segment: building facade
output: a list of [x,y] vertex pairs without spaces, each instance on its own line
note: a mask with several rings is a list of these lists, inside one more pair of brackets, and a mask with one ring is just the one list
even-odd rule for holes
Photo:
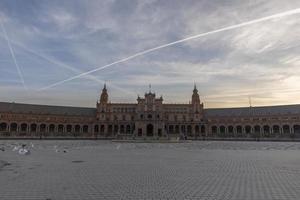
[[75,137],[84,138],[158,138],[181,137],[191,139],[218,138],[300,138],[300,105],[290,105],[258,107],[227,108],[205,109],[201,102],[196,85],[194,88],[190,103],[184,104],[163,104],[163,97],[157,97],[155,93],[150,91],[145,93],[144,97],[137,97],[137,103],[128,104],[114,103],[109,102],[109,96],[105,84],[95,108],[91,108],[56,106],[24,104],[0,102],[0,138],[8,137],[17,138],[21,137],[36,138],[57,138],[62,137],[71,138]]

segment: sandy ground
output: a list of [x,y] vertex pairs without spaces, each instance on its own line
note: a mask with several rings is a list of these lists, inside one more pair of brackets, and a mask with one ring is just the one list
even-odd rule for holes
[[[0,141],[0,199],[7,200],[25,199],[32,200],[36,199],[51,200],[68,199],[72,200],[81,199],[203,199],[207,200],[246,199],[266,200],[271,199],[300,199],[300,143],[282,142],[239,142],[203,141],[175,144],[152,144],[114,143],[107,141]],[[15,147],[24,144],[32,152],[28,155],[20,155]]]

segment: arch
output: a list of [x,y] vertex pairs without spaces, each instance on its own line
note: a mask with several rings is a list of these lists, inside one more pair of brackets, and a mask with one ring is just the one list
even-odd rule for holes
[[227,127],[228,133],[228,134],[230,137],[234,136],[234,127],[231,125]]
[[80,125],[76,124],[78,125],[75,125],[75,129],[74,127],[75,133],[80,133],[80,129],[81,129]]
[[294,133],[298,138],[300,135],[300,125],[296,124],[298,125],[294,125],[293,128],[294,129]]
[[108,126],[108,134],[112,134],[113,130],[113,126],[114,125],[110,124]]
[[261,129],[259,125],[255,125],[254,128],[254,132],[256,133],[260,133],[261,131]]
[[217,126],[213,126],[212,125],[211,130],[213,134],[217,134]]
[[37,130],[37,124],[34,123],[30,125],[30,131],[32,132],[36,132]]
[[84,125],[83,128],[83,133],[88,133],[88,125]]
[[50,124],[49,127],[49,132],[53,133],[54,131],[55,133],[55,125],[54,124]]
[[182,133],[186,133],[186,129],[185,125],[181,125],[181,131]]
[[94,132],[97,133],[99,132],[99,125],[94,125]]
[[100,132],[103,133],[105,132],[105,125],[102,124],[100,127]]
[[129,134],[131,133],[131,129],[130,125],[126,125],[126,133]]
[[272,129],[273,127],[273,134],[278,135],[280,134],[280,126],[278,125],[273,125]]
[[263,132],[265,137],[269,137],[270,133],[270,126],[268,125],[264,125],[263,128]]
[[120,127],[120,131],[122,134],[125,133],[125,129],[124,125],[121,125]]
[[114,125],[114,133],[117,134],[119,130],[119,126],[118,125]]
[[173,125],[169,125],[169,133],[173,133],[174,131],[174,126]]
[[252,133],[252,129],[250,125],[246,125],[245,128],[245,133],[249,135]]
[[187,127],[187,132],[190,136],[192,133],[192,127],[193,126],[189,125]]
[[66,127],[66,132],[68,133],[72,132],[72,125],[68,124]]
[[243,133],[243,130],[241,125],[238,125],[236,128],[236,130],[237,136],[241,137]]
[[290,126],[288,125],[283,125],[283,133],[286,134],[290,134]]
[[11,123],[10,126],[10,131],[13,132],[17,132],[18,131],[18,127],[17,123]]
[[152,124],[148,124],[147,127],[147,136],[150,137],[154,136],[154,126]]
[[63,133],[64,131],[64,125],[63,124],[59,124],[58,127],[58,131],[59,133]]
[[20,127],[21,129],[20,128],[21,132],[27,132],[28,126],[26,123],[22,123]]
[[175,125],[175,133],[179,133],[179,125]]
[[220,131],[220,132],[219,136],[224,137],[225,137],[226,130],[225,125],[224,127],[223,125],[219,127]]
[[41,132],[46,132],[46,124],[41,124],[39,125],[40,129],[39,127],[40,131]]
[[7,123],[3,122],[0,124],[0,131],[7,131],[7,127],[8,127]]
[[205,134],[206,130],[206,129],[205,125],[202,125],[201,128],[201,130],[200,130],[202,134]]
[[199,125],[196,125],[195,127],[195,131],[198,135],[200,131]]

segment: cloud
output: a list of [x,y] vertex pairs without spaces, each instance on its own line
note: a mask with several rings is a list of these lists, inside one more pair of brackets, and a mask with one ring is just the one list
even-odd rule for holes
[[[8,53],[4,41],[0,39],[0,78],[5,88],[5,99],[10,100],[17,99],[31,102],[93,106],[104,80],[108,81],[110,95],[113,101],[135,102],[136,94],[142,95],[147,89],[147,85],[151,83],[156,91],[164,96],[165,102],[189,102],[193,83],[197,83],[206,107],[238,106],[247,105],[249,95],[253,96],[253,102],[258,105],[296,103],[300,96],[298,91],[300,50],[298,38],[300,33],[298,15],[258,24],[202,38],[161,50],[136,59],[93,74],[93,77],[83,78],[54,89],[48,93],[34,94],[30,98],[23,93],[11,88],[19,85],[16,72],[13,71],[13,63],[8,61]],[[11,40],[16,42],[13,46],[19,62],[23,67],[25,80],[31,90],[38,88],[73,75],[80,71],[86,71],[144,50],[188,36],[236,24],[300,7],[300,2],[296,0],[268,0],[245,1],[233,0],[228,1],[212,0],[199,1],[193,0],[182,1],[168,0],[126,1],[118,2],[113,0],[95,1],[76,1],[32,1],[26,2],[0,1],[0,15],[4,22]],[[18,43],[54,61],[52,63],[23,49],[16,44]],[[84,96],[76,97],[76,91],[84,91]]]

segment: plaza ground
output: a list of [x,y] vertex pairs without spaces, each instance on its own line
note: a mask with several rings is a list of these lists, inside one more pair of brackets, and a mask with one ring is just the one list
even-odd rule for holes
[[[280,200],[293,199],[300,199],[300,143],[286,142],[198,141],[184,143],[122,143],[106,141],[87,141],[25,140],[0,140],[0,147],[5,151],[0,151],[0,199],[56,200],[65,199],[75,200],[88,199],[200,199],[209,200],[254,199],[261,200],[276,199]],[[31,150],[31,155],[21,155],[12,149],[24,143]]]

